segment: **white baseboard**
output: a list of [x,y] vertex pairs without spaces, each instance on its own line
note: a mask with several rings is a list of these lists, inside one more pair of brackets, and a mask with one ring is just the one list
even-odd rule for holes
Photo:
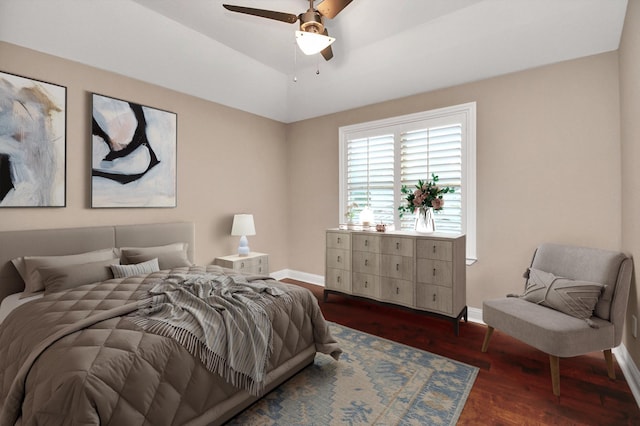
[[[625,346],[622,344],[612,350],[620,367],[639,407],[640,407],[640,371],[632,359]],[[273,278],[278,279],[288,278],[322,286],[326,285],[324,276],[318,275],[288,269],[284,269],[270,274]],[[484,324],[482,317],[482,309],[472,307],[468,307],[468,317],[469,321],[477,323]]]

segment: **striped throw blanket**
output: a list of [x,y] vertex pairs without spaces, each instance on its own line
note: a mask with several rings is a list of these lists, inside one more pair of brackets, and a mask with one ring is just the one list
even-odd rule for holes
[[237,275],[195,274],[172,275],[149,290],[150,297],[141,300],[139,309],[128,318],[146,331],[172,338],[186,348],[191,354],[200,359],[209,371],[217,373],[230,383],[246,390],[253,395],[259,395],[263,389],[267,366],[272,349],[272,327],[267,310],[269,305],[291,303],[291,298],[283,289],[263,282],[269,277],[249,277]]

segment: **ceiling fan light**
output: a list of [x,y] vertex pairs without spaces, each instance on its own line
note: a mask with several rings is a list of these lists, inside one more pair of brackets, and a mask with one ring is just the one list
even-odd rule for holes
[[320,52],[333,43],[336,39],[332,37],[312,32],[296,31],[296,40],[299,47],[305,55],[312,55]]

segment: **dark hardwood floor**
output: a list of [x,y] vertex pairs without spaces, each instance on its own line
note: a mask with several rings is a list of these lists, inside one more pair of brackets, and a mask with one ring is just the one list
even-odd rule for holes
[[640,425],[640,410],[617,362],[615,362],[616,381],[608,379],[603,353],[599,352],[560,361],[561,384],[561,397],[556,397],[552,394],[548,355],[495,330],[487,353],[481,353],[481,348],[486,329],[485,325],[469,322],[460,324],[460,335],[456,337],[450,322],[394,308],[332,294],[325,304],[322,300],[323,287],[285,278],[283,281],[303,286],[311,290],[318,299],[322,312],[327,320],[479,367],[480,371],[459,420],[458,425]]

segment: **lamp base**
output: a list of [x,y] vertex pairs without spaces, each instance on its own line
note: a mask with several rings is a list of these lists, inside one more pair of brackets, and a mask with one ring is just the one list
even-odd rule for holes
[[243,235],[244,236],[241,236],[238,248],[238,255],[241,256],[247,256],[250,252],[250,250],[247,237]]

